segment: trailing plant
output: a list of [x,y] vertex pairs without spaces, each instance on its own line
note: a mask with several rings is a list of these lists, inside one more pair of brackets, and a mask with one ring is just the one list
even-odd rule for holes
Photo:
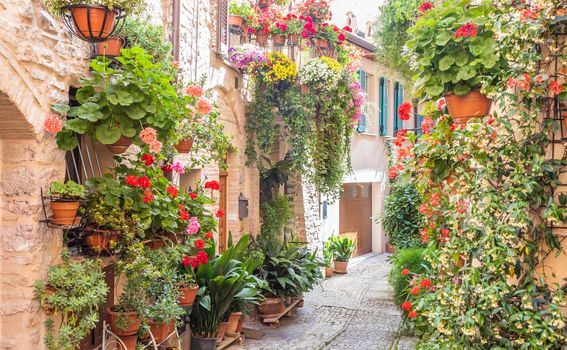
[[333,257],[334,261],[343,262],[348,262],[350,259],[356,248],[356,245],[354,241],[347,237],[342,237],[335,235],[330,238],[330,247],[333,253]]
[[35,284],[35,294],[41,305],[47,308],[61,319],[60,324],[57,328],[52,317],[44,323],[47,331],[44,339],[47,350],[73,350],[77,348],[82,340],[95,328],[99,320],[99,308],[106,300],[108,288],[105,282],[105,277],[99,260],[86,259],[78,263],[71,263],[67,253],[63,251],[61,264],[49,267],[46,282],[38,280]]
[[337,86],[342,74],[342,67],[337,60],[324,56],[317,58],[313,58],[307,61],[301,68],[299,72],[299,78],[301,83],[309,87],[318,91],[325,90],[332,90]]
[[290,207],[289,202],[287,197],[283,195],[278,195],[270,201],[265,203],[261,206],[263,222],[261,228],[261,235],[270,240],[283,242],[285,237],[285,231],[290,221],[294,217]]
[[291,168],[293,164],[291,160],[289,160],[287,156],[284,160],[276,162],[272,167],[270,160],[266,157],[265,162],[271,167],[260,174],[260,203],[261,205],[271,201],[278,192],[278,191],[281,186],[286,184],[290,174]]
[[60,15],[65,7],[72,5],[80,5],[91,4],[104,6],[110,9],[119,9],[123,10],[129,14],[138,14],[144,11],[145,7],[145,2],[142,0],[45,0],[45,5],[49,12],[56,15]]
[[418,210],[422,202],[419,193],[412,183],[406,185],[398,184],[394,184],[391,188],[390,194],[386,197],[384,207],[384,212],[382,216],[376,218],[378,222],[382,222],[385,233],[391,244],[398,248],[410,248],[422,246],[419,230],[422,226],[423,218]]
[[71,180],[66,181],[65,183],[56,181],[52,183],[49,191],[47,195],[54,197],[58,199],[72,199],[77,200],[85,198],[86,194],[85,187]]

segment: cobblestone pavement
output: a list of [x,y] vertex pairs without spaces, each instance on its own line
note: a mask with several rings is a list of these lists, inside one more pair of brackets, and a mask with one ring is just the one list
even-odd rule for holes
[[[235,346],[230,349],[237,350],[344,350],[389,350],[395,340],[401,316],[393,301],[391,289],[387,281],[389,266],[386,254],[375,254],[356,259],[352,262],[347,275],[336,275],[326,280],[313,291],[305,295],[305,307],[297,309],[293,316],[283,319],[276,330],[256,323],[246,325],[246,327],[258,329],[265,333],[262,340],[246,339],[242,346]],[[415,349],[414,340],[403,338],[397,350],[406,350]]]

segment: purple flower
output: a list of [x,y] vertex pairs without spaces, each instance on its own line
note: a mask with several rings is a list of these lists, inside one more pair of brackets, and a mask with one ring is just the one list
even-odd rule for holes
[[243,70],[248,70],[252,64],[260,64],[268,62],[268,58],[265,51],[258,47],[251,44],[245,44],[236,48],[231,48],[229,51],[229,61],[237,68]]

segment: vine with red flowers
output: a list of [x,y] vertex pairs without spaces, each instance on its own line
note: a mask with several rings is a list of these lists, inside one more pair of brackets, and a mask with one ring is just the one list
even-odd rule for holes
[[[419,210],[424,217],[424,224],[420,231],[422,241],[429,245],[424,255],[430,269],[425,273],[403,272],[409,283],[408,298],[401,306],[420,341],[417,349],[562,349],[567,341],[567,302],[565,286],[548,282],[554,273],[547,268],[545,261],[550,255],[563,253],[562,238],[553,233],[552,225],[566,222],[565,195],[554,196],[562,169],[567,165],[567,158],[549,159],[549,150],[561,122],[547,117],[555,104],[565,100],[567,54],[564,42],[555,42],[554,31],[565,30],[564,9],[555,1],[545,1],[535,4],[509,0],[495,4],[486,2],[474,6],[459,0],[437,3],[416,23],[408,53],[412,62],[426,66],[437,59],[431,48],[412,50],[429,44],[420,41],[422,35],[437,36],[429,45],[440,45],[449,36],[466,47],[497,62],[499,69],[487,68],[486,62],[476,62],[469,56],[443,62],[447,68],[470,71],[481,65],[478,76],[461,76],[459,88],[468,89],[481,86],[498,105],[498,112],[464,122],[446,113],[444,100],[435,101],[446,89],[456,87],[447,82],[421,80],[423,96],[432,99],[427,105],[421,137],[411,132],[400,132],[396,140],[397,159],[389,174],[399,182],[414,181],[424,200]],[[451,5],[461,6],[466,15],[443,19]],[[477,47],[482,32],[483,41],[489,40],[492,52],[488,53]],[[440,67],[436,65],[419,72],[426,76]],[[445,21],[435,32],[428,31],[437,21]],[[559,60],[559,71],[549,64]],[[444,79],[432,74],[429,79]],[[452,66],[464,62],[459,68]]]

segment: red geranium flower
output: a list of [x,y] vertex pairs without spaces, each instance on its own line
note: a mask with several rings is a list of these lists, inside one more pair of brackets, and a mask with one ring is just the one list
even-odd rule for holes
[[154,157],[152,155],[148,154],[144,154],[143,156],[142,154],[141,160],[147,165],[145,166],[150,166],[152,165],[154,161]]
[[419,294],[420,288],[416,286],[417,287],[413,287],[410,291],[410,294],[414,295],[414,296]]
[[151,185],[151,183],[148,177],[146,176],[141,176],[138,180],[138,185],[143,188],[146,189],[150,187]]
[[201,264],[206,264],[208,261],[208,255],[205,251],[201,251],[197,253],[197,258]]
[[455,38],[464,37],[476,37],[477,33],[478,26],[475,25],[470,22],[467,22],[458,29],[455,33]]
[[191,199],[195,199],[199,196],[194,192],[190,192],[189,196],[190,196]]
[[552,92],[556,95],[560,94],[564,89],[562,85],[561,85],[556,81],[552,81],[550,84],[550,88]]
[[208,240],[213,239],[214,236],[212,232],[208,232],[205,236],[205,238],[210,239]]
[[138,179],[137,177],[133,175],[128,175],[125,180],[126,184],[133,187],[137,187],[138,185]]
[[192,267],[194,268],[192,269],[197,269],[199,267],[200,263],[199,259],[197,257],[193,257],[190,262]]
[[203,249],[205,245],[205,243],[203,239],[199,239],[194,242],[194,244],[195,248],[199,250]]
[[165,165],[161,167],[162,171],[166,173],[168,173],[172,172],[172,166],[170,165]]
[[148,190],[147,189],[144,193],[144,195],[143,202],[147,204],[151,202],[151,201],[155,199],[154,195]]
[[432,285],[431,281],[428,279],[423,279],[420,283],[420,287],[424,288],[431,287]]
[[185,221],[189,219],[189,215],[188,211],[187,211],[183,209],[180,212],[180,216],[179,214],[180,220],[181,220]]
[[168,186],[167,190],[168,194],[169,194],[174,198],[176,198],[178,194],[178,189],[174,186]]
[[433,5],[429,2],[425,2],[421,4],[418,9],[420,12],[424,13],[432,9],[433,7]]
[[222,218],[224,216],[224,212],[223,211],[219,209],[219,210],[216,211],[215,216],[218,218]]
[[213,181],[209,181],[205,182],[204,187],[205,189],[220,190],[220,184],[215,180],[211,180]]
[[409,274],[410,272],[410,270],[406,268],[407,269],[404,269],[401,271],[401,275],[405,275],[404,276]]
[[342,28],[344,29],[342,30],[346,30],[345,31],[350,33],[352,32],[352,28],[348,26],[346,26]]
[[409,312],[408,317],[411,318],[415,318],[417,315],[416,311],[413,310]]
[[338,40],[340,41],[344,41],[346,40],[346,36],[342,33],[341,32],[338,36]]
[[401,307],[406,311],[407,311],[411,310],[412,306],[412,303],[409,301],[404,301],[406,302],[402,303]]
[[411,111],[413,107],[410,103],[406,102],[405,102],[401,104],[398,109],[398,113],[401,120],[409,120],[411,116]]
[[191,260],[189,256],[184,256],[182,262],[185,267],[189,265],[190,261]]

